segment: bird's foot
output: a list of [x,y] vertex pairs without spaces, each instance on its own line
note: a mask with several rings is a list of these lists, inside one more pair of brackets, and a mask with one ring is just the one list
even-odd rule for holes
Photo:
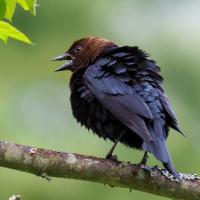
[[106,159],[108,159],[112,161],[116,161],[115,162],[119,161],[117,155],[107,154],[106,157]]

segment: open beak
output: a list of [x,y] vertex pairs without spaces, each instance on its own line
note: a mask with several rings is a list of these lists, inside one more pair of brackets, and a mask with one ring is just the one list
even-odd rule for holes
[[69,53],[65,53],[63,54],[58,56],[52,59],[52,61],[59,61],[66,60],[66,62],[54,71],[56,72],[59,71],[70,70],[72,69],[73,63],[71,55]]

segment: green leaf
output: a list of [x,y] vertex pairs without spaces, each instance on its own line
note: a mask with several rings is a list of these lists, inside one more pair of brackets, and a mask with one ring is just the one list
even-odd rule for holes
[[4,18],[4,17],[6,10],[6,5],[5,0],[0,0],[0,19]]
[[32,15],[36,15],[36,9],[35,11],[36,4],[36,0],[16,0],[19,5],[26,11],[29,11]]
[[6,11],[5,18],[9,20],[10,21],[12,21],[12,19],[16,6],[16,0],[5,0],[6,4]]
[[6,36],[1,33],[0,34],[0,38],[6,45],[8,38],[8,36]]
[[7,38],[7,36],[15,39],[18,40],[22,41],[29,44],[33,44],[32,43],[29,38],[17,29],[8,23],[1,21],[0,22],[0,29],[1,37],[3,34],[4,40],[6,36]]
[[36,4],[37,6],[36,0],[26,0],[28,7],[29,5],[29,10],[32,15],[36,15]]

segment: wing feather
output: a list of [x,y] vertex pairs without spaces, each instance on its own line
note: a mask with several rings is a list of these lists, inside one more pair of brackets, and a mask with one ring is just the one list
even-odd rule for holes
[[134,89],[129,86],[118,79],[114,75],[110,74],[110,75],[105,77],[97,78],[102,69],[94,64],[88,67],[84,74],[84,78],[88,87],[91,91],[102,104],[117,118],[123,123],[137,134],[144,140],[149,142],[153,140],[147,128],[145,123],[144,118],[151,120],[153,119],[152,113],[145,102],[134,90]]

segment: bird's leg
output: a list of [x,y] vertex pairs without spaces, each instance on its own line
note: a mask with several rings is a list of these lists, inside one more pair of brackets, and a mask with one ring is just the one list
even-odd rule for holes
[[112,155],[113,152],[118,142],[117,139],[114,144],[109,151],[106,156],[106,159],[110,159],[116,161],[117,161],[117,156],[116,155]]
[[124,134],[123,130],[119,135],[114,143],[114,144],[109,151],[106,156],[106,159],[109,159],[117,161],[117,156],[115,155],[113,156],[112,154],[117,144]]
[[144,165],[146,165],[148,158],[148,152],[146,150],[141,161],[139,164]]

